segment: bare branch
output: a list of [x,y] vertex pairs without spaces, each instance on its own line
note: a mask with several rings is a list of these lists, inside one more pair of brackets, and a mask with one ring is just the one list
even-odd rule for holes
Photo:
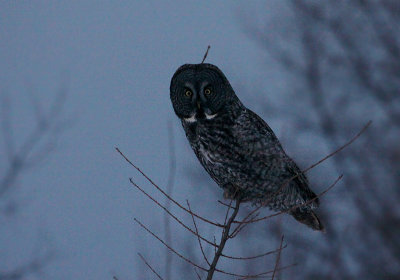
[[[215,255],[217,251],[217,247],[219,246],[214,246],[214,253]],[[214,234],[213,238],[215,245],[216,243],[216,238]]]
[[249,257],[239,257],[229,256],[222,254],[222,258],[223,257],[236,260],[250,260],[263,257],[269,255],[279,252],[287,247],[287,245],[282,246],[284,247],[271,251],[269,251],[265,253]]
[[[274,270],[270,270],[272,271],[268,271],[257,274],[252,275],[248,275],[240,276],[242,277],[237,280],[253,279],[262,278],[270,278],[270,276],[265,276],[274,272]],[[285,270],[289,268],[293,267],[297,265],[297,263],[293,263],[293,264],[281,267],[275,271],[280,271]]]
[[[193,222],[196,232],[198,239],[199,246],[204,259],[209,266],[210,266],[210,264],[206,256],[205,255],[202,245],[201,241],[199,237],[199,232],[193,215],[191,215]],[[187,204],[190,211],[191,211],[190,205],[188,200],[187,199]]]
[[[168,122],[168,132],[169,154],[169,172],[167,184],[166,189],[166,193],[170,196],[172,196],[172,193],[175,182],[176,168],[176,161],[174,139],[173,127],[171,123],[172,122]],[[170,214],[166,212],[164,214],[164,221],[165,239],[166,243],[170,244],[172,243],[171,238],[171,234],[170,221],[168,215]],[[165,276],[167,280],[171,278],[172,261],[172,257],[169,251],[167,249],[165,259]],[[167,198],[165,198],[165,208],[170,210],[171,205],[171,201]]]
[[166,208],[162,205],[156,200],[146,192],[139,186],[134,182],[133,182],[132,178],[130,178],[130,182],[150,199],[160,207],[173,218],[181,225],[190,232],[198,237],[210,245],[216,247],[218,247],[216,243],[214,241],[214,243],[199,235],[190,228],[187,226],[174,215]]
[[[344,149],[350,145],[358,138],[363,134],[372,123],[372,122],[370,119],[364,126],[356,135],[343,145],[336,150],[329,154],[325,157],[316,163],[312,165],[306,169],[301,172],[301,173],[305,173],[309,171],[311,169],[315,167],[331,157],[342,151]],[[293,179],[299,176],[298,175],[293,178],[290,179]]]
[[228,224],[227,223],[227,219],[229,214],[229,209],[230,211],[231,207],[233,201],[231,198],[229,206],[227,209],[224,221],[224,225]]
[[196,264],[189,259],[185,257],[181,254],[179,253],[168,244],[166,243],[159,237],[150,230],[145,226],[138,220],[135,217],[134,220],[137,223],[149,233],[158,240],[165,246],[179,257],[188,263],[204,271],[208,271],[209,270],[205,268],[200,266],[201,265]]
[[237,236],[240,232],[242,230],[249,224],[255,221],[259,215],[261,213],[257,212],[245,218],[244,221],[246,221],[249,223],[243,223],[239,224],[235,230],[234,229],[231,235],[231,238],[233,238]]
[[149,268],[160,280],[164,280],[152,267],[140,253],[138,253],[139,256],[142,260]]
[[201,64],[203,64],[205,60],[207,57],[210,47],[210,45],[208,45],[207,49],[202,60]]
[[275,275],[279,265],[281,252],[283,242],[284,238],[283,234],[282,236],[279,248],[280,249],[277,256],[275,265],[274,270],[272,277],[272,280],[274,280]]
[[201,280],[201,278],[197,270],[196,269],[195,267],[194,270],[199,280]]
[[[181,254],[179,253],[154,233],[145,226],[138,220],[135,217],[134,220],[137,223],[155,238],[158,240],[175,254],[182,259],[193,266],[201,270],[208,272],[208,280],[212,279],[213,272],[218,272],[227,275],[239,277],[246,279],[249,278],[261,278],[266,275],[273,273],[273,270],[260,273],[252,275],[245,275],[228,272],[217,268],[216,267],[218,260],[222,253],[223,247],[225,246],[226,242],[229,238],[229,229],[237,214],[239,209],[239,202],[237,202],[235,210],[228,221],[226,227],[224,228],[223,235],[221,238],[221,242],[211,265],[210,269],[207,269],[195,263]],[[283,270],[294,265],[289,266],[283,267],[277,270]]]
[[[229,238],[229,234],[230,228],[239,211],[240,205],[240,201],[236,201],[235,209],[234,210],[227,223],[225,223],[225,227],[224,227],[220,243],[217,251],[210,266],[206,280],[211,280],[215,271],[216,271],[216,266],[220,257],[221,257],[222,253],[223,250],[226,243]],[[230,207],[226,210],[229,211]]]
[[222,202],[224,201],[218,200],[218,204],[219,202],[220,204],[229,208],[235,208],[231,206],[231,203],[229,204]]
[[[165,196],[181,209],[190,214],[192,213],[171,197],[156,184],[142,171],[135,165],[116,147],[116,151],[132,166],[143,176],[158,190]],[[218,223],[213,222],[198,215],[194,213],[193,214],[194,216],[205,222],[218,227],[222,228],[225,226]]]

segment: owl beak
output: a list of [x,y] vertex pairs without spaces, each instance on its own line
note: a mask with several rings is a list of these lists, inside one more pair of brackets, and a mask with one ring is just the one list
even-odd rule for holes
[[197,106],[199,110],[201,107],[200,101],[197,101]]

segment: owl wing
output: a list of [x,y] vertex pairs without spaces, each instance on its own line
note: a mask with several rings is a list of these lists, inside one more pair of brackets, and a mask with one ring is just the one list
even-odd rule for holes
[[[246,108],[238,118],[234,130],[234,136],[242,154],[241,158],[246,158],[247,173],[255,174],[252,181],[265,192],[275,192],[279,190],[285,182],[294,176],[300,174],[289,183],[285,189],[284,193],[291,195],[292,204],[297,204],[315,198],[315,194],[308,187],[309,183],[306,177],[301,171],[294,161],[285,153],[279,141],[272,130],[264,120],[255,113]],[[316,207],[319,201],[315,199],[312,206]]]

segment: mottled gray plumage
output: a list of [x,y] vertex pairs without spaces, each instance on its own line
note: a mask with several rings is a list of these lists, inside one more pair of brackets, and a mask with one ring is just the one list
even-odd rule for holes
[[[289,179],[300,173],[300,169],[291,158],[287,156],[270,127],[256,114],[244,106],[239,100],[226,77],[215,65],[205,64],[185,64],[176,71],[171,81],[170,96],[176,115],[181,119],[184,130],[192,148],[202,165],[213,179],[224,191],[224,197],[232,198],[264,205],[276,211],[288,210],[315,198],[315,194],[310,190],[307,178],[302,174],[292,180]],[[290,214],[297,220],[316,230],[323,230],[322,224],[312,210],[318,206],[319,202],[317,198],[310,203],[291,210]]]

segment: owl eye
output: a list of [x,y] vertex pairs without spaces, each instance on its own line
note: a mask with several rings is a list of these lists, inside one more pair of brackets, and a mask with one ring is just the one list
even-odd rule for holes
[[187,97],[191,97],[192,95],[192,91],[188,90],[185,91],[185,96]]
[[206,88],[204,91],[205,96],[206,95],[210,95],[211,93],[211,89],[210,88]]

